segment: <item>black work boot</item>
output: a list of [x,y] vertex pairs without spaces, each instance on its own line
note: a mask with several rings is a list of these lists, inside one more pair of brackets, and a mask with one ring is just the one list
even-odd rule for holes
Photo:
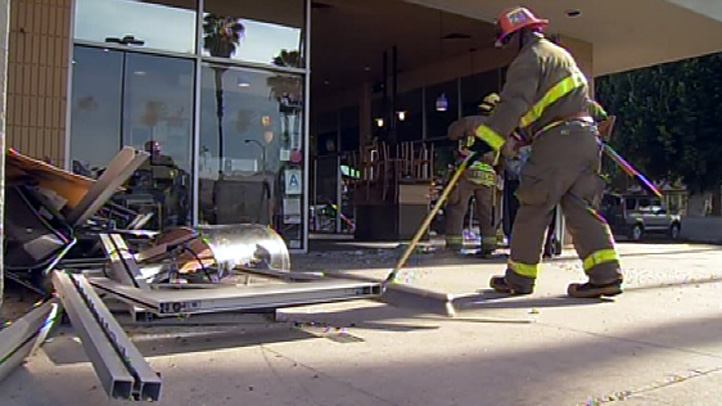
[[591,282],[583,283],[573,283],[568,286],[567,292],[570,297],[579,298],[599,298],[603,296],[613,296],[621,294],[623,292],[622,287],[622,279],[610,283],[604,284],[595,284]]
[[490,287],[497,292],[518,295],[523,295],[532,294],[534,287],[535,279],[522,276],[517,274],[511,270],[507,269],[504,276],[493,276],[490,281]]
[[495,249],[491,248],[482,248],[477,254],[478,257],[484,259],[488,259],[493,258],[495,253]]

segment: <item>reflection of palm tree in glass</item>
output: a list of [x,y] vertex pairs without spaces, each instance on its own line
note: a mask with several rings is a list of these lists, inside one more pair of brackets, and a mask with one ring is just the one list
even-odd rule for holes
[[[224,17],[209,13],[204,16],[204,22],[203,26],[204,38],[203,48],[209,52],[212,57],[230,58],[235,53],[245,29],[238,19],[231,17]],[[222,76],[228,68],[214,65],[217,109],[219,144],[218,145],[219,163],[223,162],[224,157],[223,144],[223,131],[222,127],[223,111],[223,93]],[[219,173],[223,171],[223,166],[219,165]]]
[[[282,115],[284,127],[283,134],[283,141],[288,143],[289,133],[289,116],[298,112],[298,106],[300,105],[301,83],[298,77],[294,77],[289,75],[276,75],[267,79],[267,84],[270,88],[270,97],[278,101]],[[282,50],[279,55],[274,58],[272,63],[277,66],[286,67],[300,67],[300,52],[296,50],[292,51]]]
[[300,67],[300,54],[298,50],[291,51],[285,50],[281,50],[280,54],[273,59],[273,64],[277,66],[288,67]]

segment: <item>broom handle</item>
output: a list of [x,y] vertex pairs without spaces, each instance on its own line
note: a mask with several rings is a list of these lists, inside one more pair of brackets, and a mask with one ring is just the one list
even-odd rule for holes
[[382,285],[383,289],[389,283],[393,282],[401,268],[405,265],[408,260],[421,239],[428,229],[432,221],[440,209],[444,204],[466,169],[471,162],[476,159],[477,154],[472,154],[464,160],[455,172],[453,176],[443,191],[436,203],[426,217],[393,269],[384,281]]

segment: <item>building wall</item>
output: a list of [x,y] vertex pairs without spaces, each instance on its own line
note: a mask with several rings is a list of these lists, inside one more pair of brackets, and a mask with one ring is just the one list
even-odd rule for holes
[[9,37],[7,146],[28,155],[42,159],[48,159],[58,166],[63,167],[65,158],[65,146],[68,74],[68,56],[70,40],[71,0],[12,0]]

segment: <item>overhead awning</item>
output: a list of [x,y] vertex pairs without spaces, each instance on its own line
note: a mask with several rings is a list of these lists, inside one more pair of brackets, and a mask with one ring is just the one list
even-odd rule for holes
[[[597,76],[709,54],[722,51],[722,2],[705,0],[554,0],[527,0],[523,2],[516,0],[405,0],[405,1],[478,19],[491,23],[498,13],[506,8],[522,3],[540,16],[551,20],[549,32],[565,35],[590,43],[593,50],[593,75]],[[577,17],[571,18],[566,13],[571,10],[582,11]]]

